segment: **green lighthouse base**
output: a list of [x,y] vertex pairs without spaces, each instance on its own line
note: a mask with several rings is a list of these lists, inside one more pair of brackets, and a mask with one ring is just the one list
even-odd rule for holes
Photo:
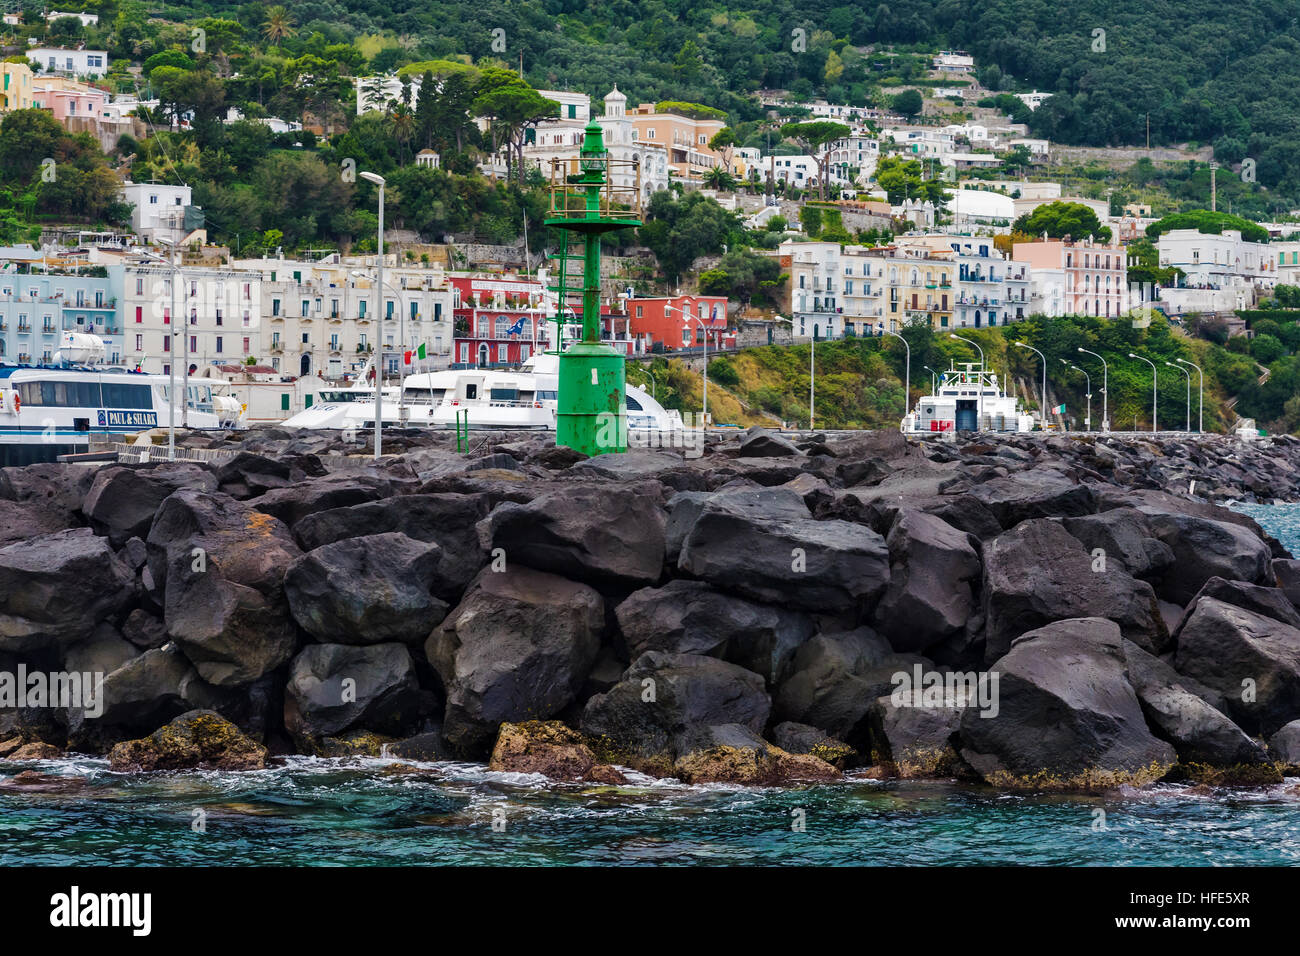
[[627,447],[627,430],[625,376],[625,356],[608,345],[584,341],[574,343],[559,357],[557,428],[557,443],[590,456],[614,452],[625,452]]

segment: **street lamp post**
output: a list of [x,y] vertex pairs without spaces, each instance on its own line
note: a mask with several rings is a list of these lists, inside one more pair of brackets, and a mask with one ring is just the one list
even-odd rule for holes
[[1085,370],[1068,362],[1068,360],[1062,358],[1060,361],[1072,370],[1077,371],[1085,375],[1086,385],[1086,392],[1087,410],[1085,418],[1085,431],[1091,431],[1091,399],[1092,395],[1091,390],[1089,373]]
[[1099,359],[1103,367],[1103,388],[1102,392],[1103,400],[1103,412],[1102,431],[1105,432],[1109,431],[1108,407],[1108,369],[1107,364],[1102,356],[1089,350],[1079,347],[1078,352],[1091,355]]
[[1198,433],[1203,433],[1203,372],[1199,366],[1185,359],[1177,358],[1175,362],[1188,365],[1198,370]]
[[1183,371],[1187,378],[1186,409],[1186,423],[1185,430],[1190,434],[1190,370],[1180,365],[1170,362],[1164,363],[1173,368]]
[[983,379],[985,364],[984,354],[981,347],[977,343],[972,340],[964,338],[953,333],[950,333],[950,338],[962,341],[973,346],[980,355],[980,371],[978,389],[978,405],[979,419],[977,431],[982,431],[984,423],[983,413],[984,384]]
[[[399,349],[403,355],[401,371],[399,375],[399,423],[405,426],[406,420],[404,387],[405,367],[405,355],[404,344]],[[399,308],[399,317],[402,321],[402,326],[404,330],[404,313],[401,310],[402,298],[399,290],[387,282],[381,282],[381,298],[382,296],[382,287],[393,293]],[[353,270],[352,274],[357,277],[369,279],[369,274],[361,270]],[[404,331],[400,335],[404,338]]]
[[384,345],[383,332],[383,310],[384,206],[386,179],[374,172],[362,172],[361,177],[378,186],[378,221],[376,269],[377,273],[376,290],[377,351],[374,369],[375,373],[375,397],[374,412],[375,416],[374,457],[377,461],[381,457],[382,435],[382,372]]
[[1153,361],[1131,352],[1129,354],[1130,358],[1142,360],[1151,366],[1153,370],[1153,417],[1152,432],[1158,431],[1157,414],[1158,388],[1158,370]]
[[906,419],[910,412],[910,346],[906,339],[899,333],[886,329],[882,321],[877,327],[882,333],[896,337],[904,344],[906,351],[905,385],[904,402],[904,419]]
[[1047,368],[1046,358],[1042,352],[1022,341],[1017,341],[1013,343],[1019,347],[1025,348],[1036,353],[1042,361],[1042,384],[1040,414],[1043,430],[1047,430],[1046,366]]
[[923,365],[923,368],[930,373],[932,382],[932,394],[937,393],[937,373],[927,365]]

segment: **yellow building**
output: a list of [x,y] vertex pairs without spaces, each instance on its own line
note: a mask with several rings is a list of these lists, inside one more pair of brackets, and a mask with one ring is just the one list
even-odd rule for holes
[[876,250],[885,261],[883,265],[883,311],[887,327],[893,332],[904,326],[924,321],[937,330],[950,328],[954,298],[955,255],[953,251],[914,246],[910,247],[892,247]]
[[0,94],[0,113],[16,110],[33,108],[33,75],[27,63],[0,62],[0,73],[3,77],[2,90]]

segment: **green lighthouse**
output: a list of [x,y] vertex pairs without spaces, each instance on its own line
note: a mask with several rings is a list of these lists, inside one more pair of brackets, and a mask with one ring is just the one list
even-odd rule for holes
[[[582,313],[582,339],[561,352],[559,359],[557,407],[557,443],[590,455],[626,451],[625,355],[601,341],[601,236],[604,232],[641,225],[639,166],[636,162],[610,160],[599,124],[593,119],[586,127],[578,160],[552,160],[551,202],[546,225],[565,231],[566,249],[559,259],[557,294],[557,329],[563,326],[566,300],[580,297]],[[569,262],[582,261],[581,288],[570,285]],[[626,171],[633,185],[614,186],[614,172]],[[567,253],[568,237],[581,244],[581,255]]]

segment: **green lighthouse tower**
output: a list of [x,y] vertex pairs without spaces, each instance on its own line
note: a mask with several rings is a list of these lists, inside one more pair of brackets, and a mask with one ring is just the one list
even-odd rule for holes
[[[557,443],[590,455],[626,451],[625,355],[601,341],[601,237],[604,232],[641,225],[639,163],[609,159],[600,125],[594,119],[585,127],[583,144],[577,160],[552,160],[551,203],[546,224],[560,230],[566,238],[565,252],[559,256],[557,295],[557,329],[562,329],[567,300],[581,297],[582,338],[560,353],[557,404]],[[581,287],[572,287],[568,263],[582,261]],[[581,243],[581,255],[567,253],[569,240]],[[630,185],[615,186],[615,177],[630,181]]]

